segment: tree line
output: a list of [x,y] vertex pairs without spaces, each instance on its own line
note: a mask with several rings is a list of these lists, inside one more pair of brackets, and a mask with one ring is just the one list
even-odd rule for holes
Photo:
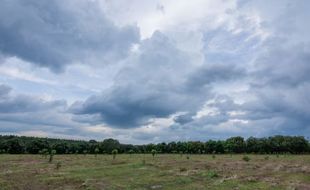
[[209,140],[205,142],[198,141],[176,142],[140,145],[122,144],[117,140],[109,138],[102,141],[91,140],[87,141],[79,140],[72,140],[48,138],[17,136],[0,136],[0,153],[21,154],[29,153],[30,154],[38,154],[44,151],[48,152],[55,151],[56,154],[111,154],[113,150],[117,150],[120,153],[152,153],[154,150],[158,153],[201,154],[212,154],[235,153],[246,153],[269,154],[279,154],[288,153],[295,154],[310,153],[310,145],[308,140],[301,136],[279,136],[281,135],[263,138],[258,138],[252,137],[245,139],[242,137],[232,137],[225,140]]

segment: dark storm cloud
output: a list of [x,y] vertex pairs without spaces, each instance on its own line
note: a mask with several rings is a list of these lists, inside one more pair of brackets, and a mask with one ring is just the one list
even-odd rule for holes
[[184,82],[182,78],[188,73],[189,59],[180,51],[173,44],[167,37],[157,31],[151,38],[144,41],[139,49],[140,53],[132,57],[128,62],[126,68],[122,69],[118,75],[115,84],[111,89],[104,91],[101,95],[89,97],[85,102],[76,102],[71,108],[72,112],[78,114],[101,114],[102,121],[112,126],[123,128],[137,127],[147,123],[149,119],[156,117],[166,117],[178,111],[184,111],[194,109],[201,105],[202,97],[194,97],[194,95],[187,92],[183,86]]
[[125,56],[132,44],[139,41],[139,32],[136,26],[118,27],[108,20],[99,9],[97,3],[84,0],[71,0],[67,1],[57,0],[50,1],[44,0],[43,1],[29,0],[25,1],[21,0],[2,0],[0,8],[0,52],[5,55],[12,56],[16,56],[40,66],[49,68],[55,71],[61,71],[65,65],[77,61],[79,62],[88,61],[89,57],[96,57],[102,62],[108,62],[119,58]]
[[188,114],[177,117],[176,121],[181,123],[191,121],[190,117],[196,113],[203,105],[205,101],[213,96],[209,89],[209,84],[217,81],[228,80],[240,77],[244,75],[244,71],[240,69],[226,65],[203,67],[193,67],[191,61],[182,51],[178,50],[170,40],[161,33],[157,32],[151,38],[144,41],[140,48],[141,51],[138,56],[134,56],[132,63],[128,63],[130,66],[120,71],[114,86],[100,95],[90,97],[84,102],[77,102],[71,107],[71,111],[76,114],[100,114],[103,122],[114,127],[125,128],[138,127],[147,123],[149,119],[167,117],[178,112],[185,112]]

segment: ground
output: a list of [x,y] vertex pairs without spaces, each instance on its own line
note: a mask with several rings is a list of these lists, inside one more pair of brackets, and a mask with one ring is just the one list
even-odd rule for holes
[[48,163],[48,159],[38,155],[3,155],[0,155],[0,190],[60,190],[64,189],[69,190],[81,189],[94,190],[99,189],[110,190],[137,189],[141,190],[146,189],[176,189],[180,190],[209,189],[292,189],[310,190],[310,155],[246,155],[251,159],[247,162],[243,160],[244,155],[189,155],[167,154],[157,155],[153,158],[150,154],[145,155],[141,154],[129,155],[124,154],[116,156],[114,161],[111,155],[73,155],[55,155],[52,163]]

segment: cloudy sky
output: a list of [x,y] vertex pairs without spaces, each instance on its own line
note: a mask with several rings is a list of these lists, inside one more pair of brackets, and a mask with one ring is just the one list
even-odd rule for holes
[[0,0],[0,134],[14,134],[19,135],[101,140],[110,137],[118,139],[122,142],[136,144],[166,141],[222,139],[232,136],[260,137],[278,134],[287,135],[310,135],[310,32],[309,17],[310,1],[306,0],[190,0],[130,0]]

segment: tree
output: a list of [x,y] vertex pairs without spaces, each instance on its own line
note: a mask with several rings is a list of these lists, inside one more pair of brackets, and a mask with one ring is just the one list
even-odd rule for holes
[[245,148],[245,146],[244,139],[241,137],[232,137],[228,139],[227,139],[225,143],[226,151],[230,153],[240,153],[244,152]]
[[111,138],[109,139],[105,139],[101,144],[100,142],[100,147],[101,151],[108,153],[110,153],[115,149],[120,149],[120,145],[119,141]]
[[57,142],[57,143],[53,145],[53,149],[56,150],[57,153],[60,154],[65,154],[69,152],[69,147],[67,143],[63,141],[61,141]]
[[12,139],[11,139],[7,141],[8,153],[13,154],[19,154],[24,153],[25,147],[24,149],[24,145],[18,138],[14,138]]
[[47,141],[39,140],[41,139],[36,139],[31,141],[29,141],[31,142],[27,144],[27,149],[28,153],[33,154],[38,154],[40,150],[49,148],[49,145]]

